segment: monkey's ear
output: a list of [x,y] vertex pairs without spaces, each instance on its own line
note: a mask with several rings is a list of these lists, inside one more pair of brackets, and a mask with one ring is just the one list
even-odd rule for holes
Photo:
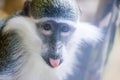
[[26,1],[24,4],[21,14],[21,15],[26,16],[31,16],[31,1]]

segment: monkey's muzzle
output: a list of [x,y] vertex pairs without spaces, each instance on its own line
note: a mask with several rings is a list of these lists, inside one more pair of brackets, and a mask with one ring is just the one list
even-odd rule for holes
[[[58,67],[62,64],[63,60],[63,53],[62,46],[60,45],[56,46],[54,46],[47,51],[45,52],[47,53],[42,53],[45,55],[42,56],[45,61],[50,67],[54,68]],[[50,45],[50,47],[51,47],[51,46]]]

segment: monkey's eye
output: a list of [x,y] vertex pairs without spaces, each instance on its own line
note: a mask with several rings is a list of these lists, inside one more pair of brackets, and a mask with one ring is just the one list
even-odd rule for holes
[[66,24],[62,24],[61,27],[61,35],[63,36],[67,36],[71,34],[71,27],[70,26]]
[[46,23],[41,24],[41,32],[45,35],[51,35],[52,33],[52,25],[51,24],[46,22]]
[[67,25],[61,25],[61,32],[69,32],[70,31],[70,27]]
[[42,29],[47,30],[45,31],[50,31],[52,28],[51,24],[47,23],[45,23],[41,25]]

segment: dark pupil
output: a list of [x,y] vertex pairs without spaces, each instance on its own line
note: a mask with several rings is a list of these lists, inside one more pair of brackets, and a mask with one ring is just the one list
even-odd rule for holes
[[51,30],[51,25],[49,24],[45,24],[41,26],[44,28],[42,29],[47,30]]
[[67,32],[71,29],[67,26],[62,26],[61,31],[63,32]]

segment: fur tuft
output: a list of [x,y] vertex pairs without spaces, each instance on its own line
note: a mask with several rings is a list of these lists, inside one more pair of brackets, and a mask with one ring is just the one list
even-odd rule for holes
[[79,15],[79,10],[77,6],[76,8],[75,1],[73,0],[33,0],[31,3],[31,13],[34,18],[37,19],[45,17],[47,17],[52,18],[50,17],[54,18],[52,17],[56,18],[60,18],[69,20],[76,21],[78,19]]

